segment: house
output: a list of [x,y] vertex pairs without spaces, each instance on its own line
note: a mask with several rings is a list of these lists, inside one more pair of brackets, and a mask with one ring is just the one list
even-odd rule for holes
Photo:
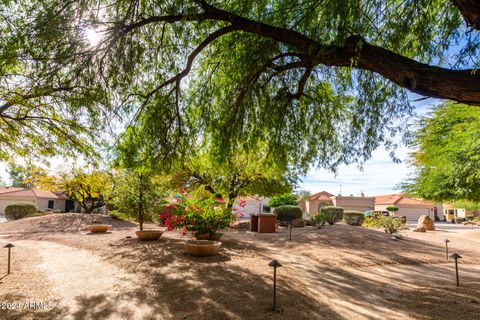
[[305,201],[305,209],[309,216],[313,216],[319,213],[321,208],[327,206],[336,206],[344,208],[344,210],[350,210],[361,211],[361,212],[374,209],[375,203],[375,197],[366,197],[362,194],[361,196],[342,196],[340,195],[336,196],[332,194],[324,191],[313,194]]
[[63,212],[68,212],[76,207],[75,206],[74,202],[66,197],[66,195],[62,192],[55,192],[26,188],[8,187],[0,187],[0,214],[5,214],[5,208],[9,205],[19,203],[34,203],[40,211],[49,208],[55,210],[59,210]]
[[232,209],[237,212],[242,214],[243,218],[239,218],[243,220],[249,219],[251,214],[257,214],[262,213],[269,210],[267,205],[270,198],[262,197],[257,197],[249,196],[247,197],[240,197],[236,199],[233,205]]
[[428,201],[411,197],[405,193],[399,193],[395,194],[391,194],[376,196],[375,199],[375,210],[382,211],[386,211],[386,208],[390,206],[395,206],[400,209],[395,213],[395,216],[403,216],[407,217],[407,220],[416,221],[422,215],[427,215],[431,218],[434,219],[438,214],[442,212],[442,205],[434,204]]
[[465,218],[474,217],[478,215],[478,211],[476,210],[469,210],[465,208],[458,208],[451,204],[444,204],[443,207],[443,218],[442,220],[450,221],[454,219],[455,218]]

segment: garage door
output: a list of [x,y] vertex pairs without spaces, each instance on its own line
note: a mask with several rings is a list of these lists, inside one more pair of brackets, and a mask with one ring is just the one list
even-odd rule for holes
[[422,215],[429,215],[433,220],[433,216],[431,216],[429,208],[409,208],[399,207],[399,211],[394,215],[405,216],[406,216],[408,221],[418,221],[418,218]]
[[10,200],[0,199],[0,214],[4,215],[5,213],[5,209],[8,205],[20,203],[34,203],[34,201],[18,200]]

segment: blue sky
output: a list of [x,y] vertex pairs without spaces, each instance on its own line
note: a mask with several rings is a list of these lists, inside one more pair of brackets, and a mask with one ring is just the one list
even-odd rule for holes
[[[336,175],[328,170],[312,168],[307,175],[299,185],[300,189],[304,189],[314,193],[322,191],[327,191],[334,194],[351,195],[358,195],[363,191],[366,196],[396,193],[401,191],[396,188],[398,184],[406,180],[413,171],[412,167],[408,165],[409,154],[412,150],[401,144],[401,139],[400,137],[395,140],[401,145],[394,154],[402,162],[395,164],[383,147],[378,149],[372,154],[372,158],[363,165],[363,171],[354,165],[346,166],[344,165],[339,167]],[[428,113],[432,106],[438,104],[441,100],[433,99],[417,100],[423,97],[413,94],[408,94],[415,108],[416,114],[421,115]],[[413,122],[415,118],[403,119],[409,122]]]

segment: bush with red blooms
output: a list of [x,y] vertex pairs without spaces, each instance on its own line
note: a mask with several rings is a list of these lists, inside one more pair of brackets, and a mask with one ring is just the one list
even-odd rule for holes
[[196,196],[188,194],[184,189],[180,189],[181,195],[177,196],[175,201],[163,207],[162,213],[160,215],[160,222],[170,231],[176,229],[182,229],[183,236],[189,231],[198,234],[208,234],[213,235],[219,230],[227,228],[236,221],[237,214],[232,213],[227,207],[226,201],[221,198],[217,198],[207,195],[200,195]]

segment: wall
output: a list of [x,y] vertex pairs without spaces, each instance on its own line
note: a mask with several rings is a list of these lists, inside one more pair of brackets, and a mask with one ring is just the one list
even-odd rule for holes
[[38,198],[36,202],[38,209],[41,211],[48,208],[48,201],[50,200],[54,200],[54,210],[60,210],[63,212],[64,212],[66,203],[66,200],[64,199],[54,199],[42,198]]
[[0,214],[5,214],[5,209],[8,205],[20,203],[34,203],[35,205],[35,201],[33,200],[18,199],[12,198],[14,199],[11,198],[7,199],[0,199]]
[[361,212],[369,210],[373,210],[375,207],[375,197],[356,197],[340,196],[336,196],[332,198],[335,206],[341,207],[345,210],[350,210],[361,211]]

